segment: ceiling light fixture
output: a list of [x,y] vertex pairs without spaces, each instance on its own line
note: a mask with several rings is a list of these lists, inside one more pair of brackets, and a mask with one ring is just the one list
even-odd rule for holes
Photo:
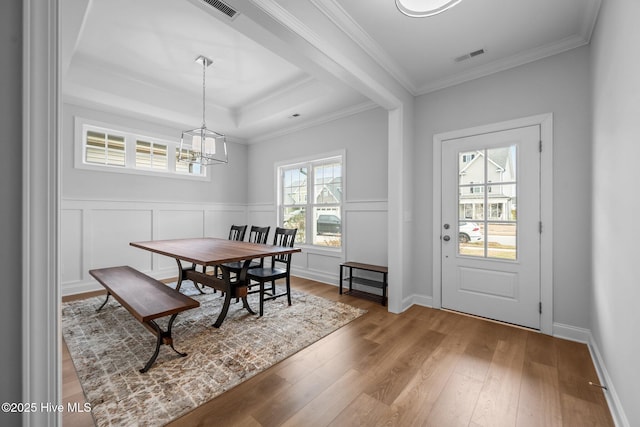
[[399,11],[410,17],[426,17],[435,15],[443,12],[459,3],[462,0],[396,0],[396,5]]
[[202,64],[203,71],[202,98],[202,127],[185,131],[183,130],[179,150],[178,161],[185,162],[191,164],[199,164],[205,166],[224,163],[228,163],[228,156],[225,135],[211,130],[207,129],[205,121],[205,110],[206,68],[212,64],[212,60],[201,55],[196,58],[196,62]]

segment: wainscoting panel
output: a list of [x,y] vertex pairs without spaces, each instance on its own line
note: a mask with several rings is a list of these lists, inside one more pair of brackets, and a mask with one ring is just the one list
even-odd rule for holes
[[248,223],[249,227],[253,225],[258,226],[270,226],[271,228],[269,233],[268,242],[272,243],[276,225],[276,217],[275,206],[270,204],[266,204],[262,205],[250,205],[248,208]]
[[[157,217],[157,227],[154,240],[157,239],[162,240],[169,239],[192,238],[204,237],[204,222],[205,212],[201,210],[158,210],[155,216]],[[165,271],[172,268],[174,269],[173,275],[177,275],[177,269],[175,260],[168,257],[155,254],[154,257],[154,267],[157,266],[154,270],[158,270]]]
[[83,211],[80,209],[71,209],[64,212],[61,216],[60,244],[63,249],[60,255],[60,271],[62,283],[77,282],[81,281],[84,275],[82,261],[82,253],[83,237],[82,233],[83,217]]
[[143,241],[150,240],[152,236],[151,222],[153,213],[149,210],[127,210],[111,209],[107,210],[97,209],[85,213],[88,229],[86,229],[89,243],[88,251],[85,255],[88,262],[88,269],[101,268],[120,265],[129,265],[134,268],[146,271],[151,270],[151,256],[129,245],[133,241]]
[[245,205],[201,204],[154,202],[75,200],[62,200],[61,217],[61,295],[68,295],[101,289],[101,287],[87,272],[93,268],[120,265],[129,265],[159,279],[175,277],[177,273],[176,262],[172,259],[132,247],[129,242],[163,239],[198,237],[205,236],[227,238],[229,227],[234,223],[246,223],[247,214]]
[[[271,204],[240,205],[154,202],[79,200],[65,199],[61,205],[61,295],[68,295],[102,289],[88,273],[91,268],[119,265],[129,265],[159,279],[175,277],[177,272],[175,260],[132,247],[128,244],[133,241],[196,237],[214,237],[227,238],[229,227],[233,224],[272,226],[269,238],[271,242],[276,224],[276,207]],[[344,230],[343,251],[333,251],[315,247],[302,247],[302,252],[294,255],[292,263],[292,273],[298,276],[337,285],[340,262],[348,260],[387,265],[387,201],[357,201],[345,203],[343,216]]]
[[328,280],[336,284],[338,283],[339,267],[342,262],[341,253],[323,252],[325,253],[309,253],[307,257],[307,269],[311,272],[318,275],[323,275],[326,277],[325,281]]
[[387,265],[387,247],[388,243],[387,234],[387,225],[388,217],[385,203],[384,210],[380,208],[373,210],[373,207],[367,206],[366,210],[357,206],[346,211],[345,226],[349,228],[344,242],[346,251],[345,256],[345,260],[380,265]]

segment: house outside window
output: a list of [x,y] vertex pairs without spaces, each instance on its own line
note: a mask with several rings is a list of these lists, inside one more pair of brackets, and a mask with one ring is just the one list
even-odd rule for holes
[[332,156],[284,165],[277,166],[278,186],[279,224],[286,228],[297,228],[296,242],[301,244],[337,248],[342,248],[342,233],[343,229],[342,212],[344,176],[343,171],[343,155]]

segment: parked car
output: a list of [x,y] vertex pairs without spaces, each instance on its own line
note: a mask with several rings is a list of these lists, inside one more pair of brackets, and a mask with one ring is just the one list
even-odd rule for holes
[[472,222],[459,222],[459,242],[462,243],[477,242],[483,240],[483,236],[482,232],[480,228],[476,223]]
[[317,234],[341,234],[341,219],[337,215],[329,214],[320,214],[317,220]]

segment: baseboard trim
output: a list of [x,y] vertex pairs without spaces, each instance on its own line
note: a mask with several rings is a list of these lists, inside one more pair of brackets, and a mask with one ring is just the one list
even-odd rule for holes
[[567,339],[568,340],[582,343],[589,344],[591,338],[591,334],[590,330],[569,325],[558,323],[553,323],[553,336],[559,338]]
[[597,373],[599,383],[607,387],[603,392],[616,427],[631,427],[627,419],[616,391],[611,378],[608,373],[602,356],[590,330],[559,323],[554,323],[553,328],[553,337],[561,338],[586,344],[590,352],[591,358]]
[[338,287],[338,282],[339,280],[337,276],[316,271],[305,269],[292,268],[291,274],[298,277],[315,281],[331,285]]
[[630,427],[630,425],[612,381],[607,370],[599,348],[592,335],[590,333],[590,338],[588,343],[588,347],[598,376],[600,384],[605,386],[608,388],[603,391],[614,422],[617,427]]

